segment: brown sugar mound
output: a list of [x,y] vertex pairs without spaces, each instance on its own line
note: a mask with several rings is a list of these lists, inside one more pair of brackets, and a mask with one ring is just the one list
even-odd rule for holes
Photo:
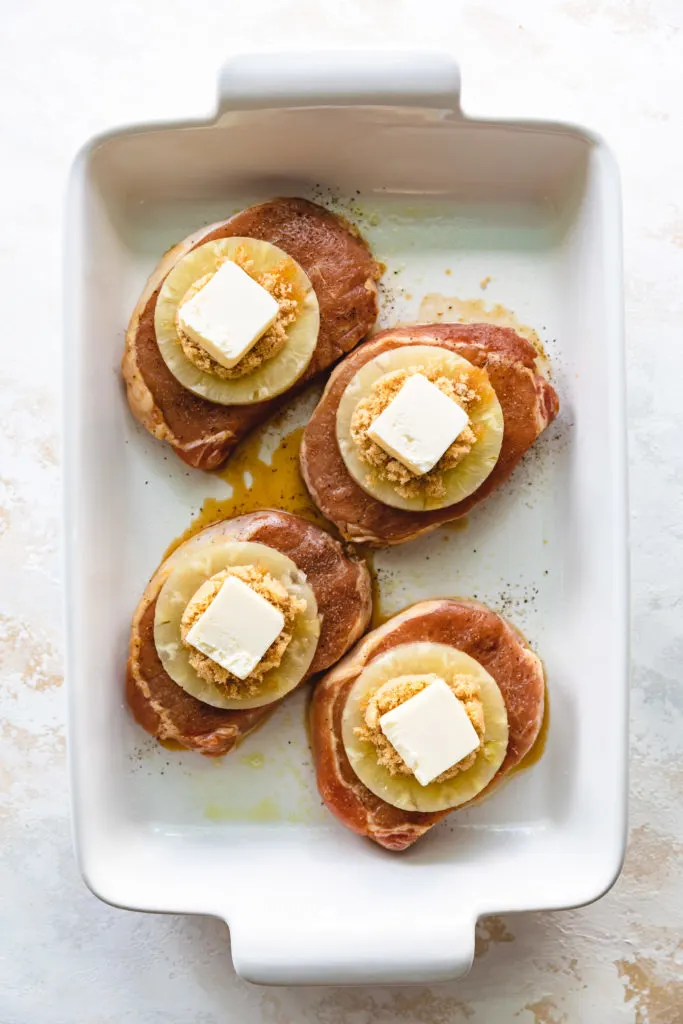
[[[364,711],[364,723],[355,730],[360,738],[369,742],[375,747],[378,763],[386,768],[391,775],[413,776],[412,771],[381,730],[380,718],[419,693],[438,678],[434,673],[420,675],[408,675],[399,677],[384,685],[367,701]],[[485,725],[479,685],[471,676],[458,675],[446,683],[454,694],[463,704],[469,719],[482,743]],[[479,746],[473,752],[437,777],[434,782],[445,782],[474,765]]]
[[444,376],[439,370],[416,367],[393,371],[382,376],[373,386],[371,393],[360,401],[356,407],[351,422],[351,436],[357,447],[361,460],[373,470],[375,474],[391,484],[399,495],[406,498],[418,497],[422,495],[432,498],[441,498],[446,493],[444,475],[447,471],[454,469],[471,450],[478,438],[469,423],[430,471],[424,474],[416,474],[388,453],[369,436],[368,431],[372,424],[394,399],[408,379],[418,373],[426,377],[447,396],[467,411],[481,398],[473,387],[466,372],[462,372],[454,379]]
[[[226,380],[242,378],[256,371],[261,365],[275,356],[284,348],[287,342],[287,329],[296,319],[299,303],[296,297],[294,285],[287,275],[288,265],[287,260],[267,272],[255,273],[253,260],[249,259],[244,249],[240,247],[234,255],[233,261],[277,300],[280,312],[273,324],[235,366],[228,368],[216,361],[202,346],[183,331],[176,315],[176,329],[185,356],[201,371]],[[178,309],[197,294],[214,275],[208,274],[194,282],[179,304]]]
[[[181,640],[189,652],[189,662],[199,677],[211,683],[219,685],[227,697],[236,698],[250,697],[258,694],[265,674],[279,666],[292,638],[296,617],[305,607],[305,602],[291,595],[281,583],[265,570],[255,565],[230,567],[216,574],[208,581],[211,586],[203,586],[200,599],[190,599],[181,621]],[[223,583],[230,576],[238,578],[281,612],[285,620],[283,629],[250,675],[242,680],[206,655],[192,647],[187,641],[187,635],[192,627],[205,612],[220,590]]]

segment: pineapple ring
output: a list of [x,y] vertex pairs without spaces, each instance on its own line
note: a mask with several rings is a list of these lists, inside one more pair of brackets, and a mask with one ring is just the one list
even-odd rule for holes
[[[168,575],[158,595],[155,612],[154,633],[155,645],[164,670],[186,692],[206,704],[225,709],[246,709],[264,706],[278,700],[294,689],[307,673],[316,650],[320,629],[316,598],[302,571],[283,553],[258,542],[208,541],[175,556]],[[255,564],[266,570],[283,584],[289,593],[306,602],[306,609],[297,616],[292,637],[279,665],[265,674],[258,694],[240,699],[226,697],[220,686],[199,677],[188,661],[190,653],[181,640],[181,620],[187,604],[205,582],[217,573],[230,566]]]
[[[161,356],[171,372],[184,387],[203,398],[224,405],[240,405],[260,402],[276,396],[289,389],[304,373],[311,360],[317,344],[320,318],[318,301],[312,285],[304,270],[283,250],[265,241],[236,236],[205,243],[192,250],[177,263],[164,280],[159,293],[155,309],[155,333]],[[258,272],[269,271],[285,262],[294,284],[299,306],[296,318],[286,329],[287,341],[283,349],[251,373],[239,378],[225,379],[203,372],[189,360],[183,351],[176,327],[176,311],[191,286],[202,277],[215,272],[224,260],[233,258],[239,249],[244,250]]]
[[[447,644],[431,642],[416,642],[398,645],[370,662],[361,673],[350,690],[342,715],[342,741],[351,766],[362,783],[374,794],[392,806],[408,811],[431,812],[451,809],[474,799],[492,780],[503,763],[508,746],[508,719],[504,700],[496,682],[480,664],[464,652]],[[362,724],[365,700],[386,683],[400,676],[426,673],[435,673],[448,681],[458,675],[473,676],[479,684],[485,722],[484,739],[472,767],[445,781],[422,786],[414,776],[391,775],[388,769],[378,763],[374,746],[356,735],[355,729]]]
[[[336,436],[340,452],[349,473],[360,487],[383,504],[412,511],[426,511],[456,504],[477,490],[492,471],[498,459],[502,445],[504,426],[502,409],[485,370],[475,367],[462,357],[447,349],[428,345],[409,345],[382,353],[364,364],[347,385],[337,409]],[[405,497],[399,494],[391,483],[362,461],[351,435],[351,421],[358,402],[369,395],[374,385],[386,374],[401,369],[436,370],[451,378],[467,369],[477,374],[477,388],[482,396],[470,416],[470,422],[479,439],[458,465],[444,473],[445,495],[439,498],[424,495]]]

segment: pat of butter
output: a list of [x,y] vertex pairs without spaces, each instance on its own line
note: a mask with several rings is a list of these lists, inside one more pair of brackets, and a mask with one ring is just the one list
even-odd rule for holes
[[194,296],[179,307],[178,322],[183,332],[200,345],[219,363],[226,368],[233,368],[255,344],[276,319],[279,311],[279,304],[267,291],[234,262],[226,260],[214,275]]
[[381,716],[379,722],[382,732],[413,773],[421,785],[426,786],[442,773],[472,753],[479,745],[479,737],[468,717],[464,706],[443,679],[438,678],[413,697]]
[[469,422],[467,413],[422,374],[418,373],[407,379],[397,395],[373,422],[368,430],[368,436],[381,447],[415,474],[422,475],[432,469]]
[[240,679],[246,679],[254,669],[284,627],[284,617],[281,612],[245,583],[234,577],[228,577],[207,609],[194,624],[187,634],[187,642],[191,645]]

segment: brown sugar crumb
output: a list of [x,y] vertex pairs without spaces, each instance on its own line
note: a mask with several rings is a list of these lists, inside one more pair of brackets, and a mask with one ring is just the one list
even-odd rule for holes
[[[189,662],[200,678],[219,686],[226,697],[233,698],[251,697],[258,693],[265,674],[279,665],[291,641],[297,615],[305,609],[305,602],[291,595],[282,583],[265,570],[255,565],[231,566],[216,574],[203,584],[188,604],[181,619],[181,641],[189,652]],[[201,652],[192,647],[187,641],[187,634],[218,594],[224,581],[231,576],[239,579],[274,606],[283,614],[285,621],[283,629],[250,675],[242,680]]]
[[406,498],[425,496],[438,499],[446,494],[444,474],[458,465],[476,443],[477,437],[472,427],[468,424],[431,470],[424,474],[415,474],[370,438],[368,431],[374,421],[397,395],[407,380],[418,372],[426,377],[446,395],[468,412],[481,397],[472,385],[472,378],[463,370],[454,378],[445,377],[440,370],[415,367],[389,372],[376,381],[369,395],[358,402],[351,420],[351,436],[358,450],[359,458],[381,478],[390,483],[399,495]]
[[[231,259],[275,298],[279,305],[279,313],[274,323],[233,368],[226,368],[216,361],[200,344],[183,332],[176,313],[176,328],[183,351],[187,359],[203,372],[226,380],[242,378],[256,371],[262,364],[276,356],[287,343],[287,329],[296,319],[299,303],[296,297],[294,284],[288,276],[291,272],[287,261],[264,273],[255,273],[253,263],[243,248],[239,248]],[[178,309],[187,301],[194,297],[208,282],[214,274],[207,274],[193,283],[179,304]]]
[[[408,675],[399,677],[380,687],[368,700],[364,709],[364,723],[355,729],[356,736],[370,743],[375,747],[378,763],[386,768],[391,775],[413,776],[412,772],[381,730],[379,722],[381,717],[415,696],[440,677],[433,673],[421,675]],[[454,694],[463,704],[468,717],[479,737],[480,745],[466,757],[445,771],[433,781],[438,783],[450,780],[473,765],[483,740],[485,727],[483,707],[480,697],[480,687],[478,682],[470,676],[457,675],[451,680],[445,680]]]

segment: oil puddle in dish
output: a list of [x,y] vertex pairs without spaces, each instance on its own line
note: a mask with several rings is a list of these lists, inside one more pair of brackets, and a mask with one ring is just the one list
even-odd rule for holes
[[249,808],[233,808],[229,806],[220,804],[207,804],[204,810],[205,817],[210,821],[219,822],[231,821],[263,823],[283,820],[283,816],[279,807],[272,798],[265,797],[256,804]]
[[[315,793],[315,783],[304,778],[295,765],[286,762],[275,765],[273,759],[268,759],[270,763],[270,774],[266,784],[279,790],[285,783],[288,790],[287,797],[264,795],[252,802],[247,798],[225,800],[224,796],[226,788],[224,779],[219,792],[202,802],[204,819],[216,823],[262,823],[315,824],[325,820]],[[206,792],[205,781],[200,788]],[[268,762],[263,758],[264,768]]]
[[522,772],[532,767],[539,762],[544,753],[546,748],[550,723],[550,708],[548,687],[546,682],[545,688],[544,703],[544,712],[540,730],[531,748],[516,766],[512,768],[509,774],[512,775]]
[[[507,308],[500,303],[488,304],[482,298],[470,299],[463,299],[456,296],[445,296],[439,293],[433,292],[425,295],[420,303],[418,315],[418,322],[449,323],[486,323],[501,327],[510,328],[530,342],[538,354],[537,361],[538,371],[550,377],[551,367],[542,342],[536,330],[530,326],[521,323],[513,310]],[[487,284],[490,279],[484,278]]]
[[240,515],[265,508],[275,508],[300,516],[331,532],[333,528],[320,513],[310,498],[299,469],[299,450],[304,427],[300,425],[282,436],[268,461],[261,455],[263,438],[266,431],[255,431],[235,450],[226,468],[219,473],[220,477],[232,487],[232,493],[227,500],[214,500],[217,507],[212,512],[214,519]]
[[396,562],[396,552],[392,549],[373,549],[360,545],[356,545],[356,550],[364,559],[370,573],[373,608],[368,630],[376,629],[408,607],[414,600],[405,600],[405,582],[414,583],[415,573],[412,567],[404,567],[400,560]]
[[370,623],[367,629],[374,629],[380,626],[391,617],[391,613],[384,610],[382,606],[382,602],[383,590],[380,584],[380,574],[375,564],[375,552],[369,549],[362,552],[371,577],[372,607],[372,613]]
[[163,558],[168,557],[178,546],[201,530],[217,521],[268,508],[283,510],[306,519],[336,536],[336,530],[320,513],[310,498],[299,469],[299,450],[304,425],[291,425],[312,407],[310,394],[306,394],[295,400],[285,412],[280,413],[253,431],[237,446],[225,467],[214,474],[230,486],[230,493],[225,497],[208,497],[187,528],[168,546]]
[[[288,706],[279,710],[266,727],[268,734],[253,751],[246,750],[217,760],[220,771],[203,774],[194,780],[196,798],[204,820],[216,823],[254,823],[317,824],[324,823],[325,815],[315,782],[315,775],[309,752],[310,742],[308,735],[308,710],[311,694],[306,686],[292,696]],[[248,749],[249,737],[243,742]]]
[[280,822],[292,824],[308,824],[315,823],[315,819],[304,813],[300,814],[296,811],[285,812],[272,798],[266,797],[250,808],[232,807],[227,805],[209,804],[204,808],[204,816],[209,821],[217,823],[233,822],[258,824]]
[[469,523],[467,516],[460,516],[460,517],[442,525],[438,528],[442,535],[443,533],[443,540],[447,540],[450,533],[456,533],[465,531],[468,527]]
[[175,740],[171,739],[158,739],[157,742],[165,749],[172,752],[184,751],[186,748],[180,743]]
[[259,769],[265,766],[265,755],[259,752],[256,752],[240,756],[240,762],[254,769]]
[[[296,398],[288,408],[257,428],[237,446],[225,467],[214,474],[231,486],[231,493],[225,497],[207,497],[187,528],[169,545],[164,554],[164,560],[185,541],[214,522],[256,511],[273,508],[294,514],[311,522],[337,539],[341,539],[334,525],[322,516],[309,495],[299,469],[299,450],[305,425],[319,396],[319,389],[315,388]],[[374,567],[373,552],[361,545],[354,547],[365,560],[372,578],[374,606],[378,615],[381,601],[379,574]],[[373,626],[387,619],[387,615],[377,621],[373,618]]]

